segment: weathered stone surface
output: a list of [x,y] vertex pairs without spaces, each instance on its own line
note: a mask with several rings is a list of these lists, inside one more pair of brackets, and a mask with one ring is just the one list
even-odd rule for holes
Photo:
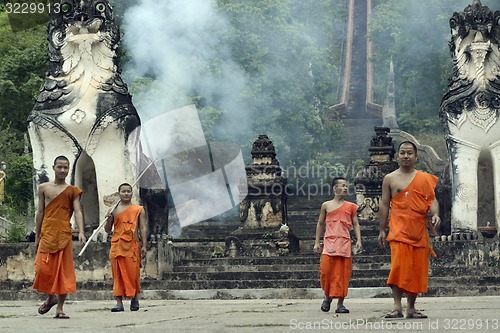
[[275,148],[271,140],[265,135],[260,135],[258,139],[254,142],[251,153],[252,155],[252,163],[246,167],[247,183],[239,185],[247,188],[247,194],[240,204],[240,217],[243,228],[263,228],[274,227],[279,228],[280,225],[286,223],[287,205],[287,197],[285,189],[287,184],[286,179],[281,175],[282,171],[276,156]]
[[370,162],[366,164],[364,168],[355,178],[354,182],[356,190],[356,202],[359,206],[358,211],[358,216],[361,221],[371,221],[378,220],[378,212],[382,190],[382,182],[385,175],[397,169],[398,165],[394,158],[395,153],[394,144],[391,137],[388,135],[391,130],[387,127],[374,127],[375,134],[372,138],[369,150],[370,158]]
[[[86,224],[95,229],[114,202],[113,196],[122,182],[134,183],[135,200],[139,200],[139,188],[150,219],[150,233],[165,233],[165,223],[159,219],[159,215],[168,216],[163,190],[154,190],[162,184],[157,172],[142,151],[139,132],[140,120],[126,85],[122,80],[118,66],[117,51],[121,37],[119,29],[114,20],[112,9],[107,0],[74,2],[67,10],[52,15],[48,25],[48,54],[50,62],[45,83],[36,99],[34,107],[28,118],[28,128],[33,154],[34,180],[35,186],[47,181],[52,177],[53,159],[62,154],[70,160],[70,173],[68,182],[83,189],[81,201]],[[139,182],[137,178],[148,165],[148,169]],[[27,230],[34,230],[34,225],[30,225]]]
[[498,226],[500,215],[500,190],[500,169],[497,162],[500,158],[500,124],[498,120],[500,108],[500,72],[497,67],[500,62],[500,11],[493,12],[478,0],[474,0],[472,4],[466,7],[463,12],[453,14],[450,20],[451,40],[449,44],[453,67],[447,90],[443,97],[440,109],[440,115],[445,132],[450,159],[452,190],[451,226],[453,232],[468,231],[476,231],[478,227],[486,225],[488,221]]

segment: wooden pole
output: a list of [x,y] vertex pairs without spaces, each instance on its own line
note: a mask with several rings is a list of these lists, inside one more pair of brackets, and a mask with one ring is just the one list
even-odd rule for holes
[[[92,240],[97,234],[104,226],[107,221],[107,217],[105,217],[101,222],[98,227],[94,230],[92,234],[85,244],[82,249],[77,256],[81,256],[84,252]],[[141,173],[135,181],[131,186],[133,188],[149,168],[155,163],[156,159],[151,161],[148,165]],[[113,205],[111,210],[109,211],[111,212],[117,207],[121,200],[119,198]]]

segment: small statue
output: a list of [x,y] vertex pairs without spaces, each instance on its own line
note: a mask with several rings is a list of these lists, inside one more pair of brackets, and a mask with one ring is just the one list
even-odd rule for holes
[[5,170],[6,166],[5,162],[1,162],[0,165],[0,204],[2,204],[4,200],[5,196],[4,197],[5,190],[6,174],[4,170]]

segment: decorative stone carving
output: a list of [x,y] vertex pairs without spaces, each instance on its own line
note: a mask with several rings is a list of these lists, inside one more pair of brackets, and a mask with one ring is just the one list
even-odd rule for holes
[[[500,125],[497,120],[500,106],[500,11],[493,12],[478,0],[474,0],[472,4],[468,6],[460,13],[454,13],[450,20],[451,33],[450,50],[453,61],[453,73],[449,80],[448,88],[443,98],[440,109],[440,115],[445,132],[450,159],[450,167],[452,186],[452,200],[451,223],[452,231],[458,232],[477,231],[478,225],[485,225],[487,220],[496,220],[497,226],[500,215],[500,166],[497,162],[500,158]],[[478,202],[482,203],[480,208]]]
[[[113,19],[112,9],[107,0],[65,2],[64,10],[52,17],[48,25],[48,42],[49,68],[45,83],[36,99],[34,107],[28,118],[28,127],[33,153],[36,186],[48,180],[52,172],[51,167],[56,156],[65,155],[70,161],[71,173],[67,181],[83,189],[82,203],[86,224],[91,223],[94,227],[102,220],[110,206],[109,197],[117,191],[117,186],[124,182],[134,183],[140,172],[149,164],[141,149],[139,134],[140,119],[118,69],[116,52],[120,39],[120,32]],[[161,182],[153,166],[141,179],[141,186],[150,189]],[[163,204],[163,214],[166,214],[166,205]],[[150,230],[155,227],[155,223],[150,223]],[[136,190],[136,198],[140,197]],[[159,194],[155,192],[151,196]]]
[[282,171],[276,156],[275,148],[273,144],[266,135],[260,135],[258,139],[254,142],[251,153],[252,155],[252,163],[246,167],[247,184],[240,184],[248,187],[248,193],[246,197],[240,204],[240,218],[244,228],[277,227],[286,223],[286,204],[287,198],[285,188],[287,184],[286,179],[281,176]]
[[369,221],[376,221],[382,192],[382,182],[385,175],[397,169],[398,165],[396,161],[393,161],[395,153],[394,145],[392,141],[392,137],[388,135],[391,130],[387,127],[374,127],[375,135],[372,137],[369,149],[370,161],[360,173],[355,178],[354,182],[356,190],[356,202],[359,206],[358,213],[360,220]]

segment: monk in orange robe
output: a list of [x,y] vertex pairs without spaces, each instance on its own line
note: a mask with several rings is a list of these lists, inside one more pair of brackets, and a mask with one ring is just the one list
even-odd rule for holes
[[48,299],[39,307],[38,312],[44,314],[57,304],[55,319],[70,319],[63,311],[63,307],[67,294],[76,292],[76,279],[72,251],[72,234],[70,218],[74,214],[79,231],[79,240],[81,244],[85,243],[83,219],[80,202],[82,191],[77,187],[69,185],[64,181],[69,171],[69,160],[64,156],[58,156],[54,162],[53,168],[55,175],[55,181],[41,184],[38,189],[38,195],[39,201],[36,216],[36,233],[35,244],[37,248],[37,253],[35,261],[35,277],[33,288],[48,295]]
[[[381,247],[385,247],[386,241],[390,242],[391,256],[391,268],[387,283],[392,289],[394,301],[394,310],[386,314],[385,318],[396,318],[403,317],[401,299],[403,293],[407,294],[407,318],[427,318],[426,315],[415,309],[415,303],[418,293],[427,291],[428,276],[429,254],[435,255],[431,248],[427,227],[427,213],[430,212],[432,216],[430,222],[433,231],[440,225],[439,210],[439,205],[434,192],[438,180],[436,176],[419,171],[414,168],[417,157],[417,149],[414,143],[405,141],[400,144],[398,150],[399,168],[385,176],[382,185],[382,198],[380,208],[380,224],[379,243]],[[386,238],[387,220],[389,216],[390,209],[389,233]]]
[[[359,223],[356,213],[358,208],[356,204],[344,200],[348,190],[347,180],[341,177],[335,177],[332,182],[332,187],[334,194],[334,198],[322,204],[316,230],[316,236],[314,250],[317,253],[322,253],[320,264],[320,283],[324,293],[325,297],[321,305],[321,310],[328,313],[333,298],[338,298],[337,304],[336,313],[349,313],[349,311],[344,305],[344,300],[348,293],[348,287],[352,272],[352,253],[350,233],[350,229],[353,228],[357,239],[356,246],[357,252],[361,251],[362,247]],[[320,240],[321,234],[326,225],[323,241],[323,249],[321,250]]]
[[[140,278],[141,258],[146,256],[146,229],[147,223],[146,214],[142,206],[136,205],[131,203],[132,195],[132,187],[127,182],[119,186],[118,190],[120,198],[120,202],[116,208],[108,214],[108,219],[104,230],[110,234],[113,226],[113,233],[109,257],[111,260],[113,281],[114,279],[113,295],[117,303],[111,310],[113,312],[124,312],[123,297],[131,298],[130,311],[139,311]],[[142,242],[142,247],[140,247],[138,235],[139,231]]]

